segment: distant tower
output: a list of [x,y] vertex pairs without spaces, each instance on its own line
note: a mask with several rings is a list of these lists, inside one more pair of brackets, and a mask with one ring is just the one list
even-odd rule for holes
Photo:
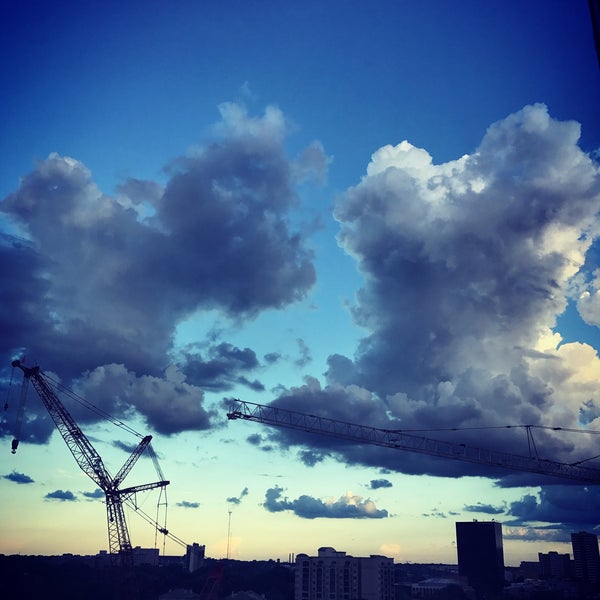
[[588,583],[600,583],[600,554],[598,544],[598,539],[596,534],[581,531],[581,532],[571,534],[571,539],[574,559],[575,573],[576,578]]
[[467,578],[470,586],[474,588],[478,598],[492,599],[501,595],[504,582],[504,565],[502,532],[501,523],[494,521],[479,521],[475,520],[470,522],[456,522],[456,534],[459,575]]
[[228,561],[230,557],[230,551],[231,529],[231,519],[232,511],[230,508],[228,511],[228,523],[227,544],[227,548],[226,557]]

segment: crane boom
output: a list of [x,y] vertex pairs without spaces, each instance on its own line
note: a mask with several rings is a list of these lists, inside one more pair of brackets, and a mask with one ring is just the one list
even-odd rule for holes
[[62,404],[46,380],[39,366],[27,367],[18,360],[14,360],[11,366],[21,368],[24,374],[24,390],[27,386],[27,381],[31,381],[37,393],[82,471],[92,479],[100,488],[104,490],[110,487],[111,477],[100,456],[70,414]]
[[263,405],[234,399],[227,415],[230,420],[240,419],[285,428],[320,434],[363,444],[369,444],[491,466],[570,479],[587,484],[600,484],[600,470],[566,463],[475,447],[408,434],[398,430],[371,427],[293,411],[273,406]]

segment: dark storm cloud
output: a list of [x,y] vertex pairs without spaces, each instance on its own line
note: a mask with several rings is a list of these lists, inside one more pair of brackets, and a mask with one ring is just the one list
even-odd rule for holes
[[386,479],[374,479],[376,480],[371,480],[369,484],[369,488],[374,490],[376,489],[385,488],[389,488],[393,487],[393,483]]
[[95,499],[99,499],[104,500],[105,498],[105,494],[100,488],[96,488],[93,492],[82,492],[82,495],[87,498],[90,499],[94,500]]
[[35,482],[32,478],[25,474],[17,472],[13,470],[10,474],[4,475],[3,478],[18,484],[27,484]]
[[203,353],[201,349],[191,348],[182,352],[183,362],[181,369],[189,383],[203,389],[207,389],[215,391],[227,391],[240,384],[258,391],[263,391],[264,387],[260,382],[247,379],[243,374],[257,369],[260,365],[255,353],[249,348],[241,349],[225,342],[209,346]]
[[76,496],[70,491],[56,490],[45,495],[45,499],[50,500],[69,501],[69,502],[73,501],[77,501]]
[[314,449],[301,449],[298,453],[298,458],[304,465],[309,467],[313,467],[321,462],[326,458],[328,454],[318,451]]
[[266,363],[271,364],[269,365],[275,364],[280,361],[282,357],[280,353],[272,352],[274,353],[269,353],[264,356],[264,359]]
[[[294,189],[299,171],[319,173],[323,166],[322,148],[313,145],[297,164],[284,153],[287,126],[280,111],[269,107],[261,118],[252,118],[238,105],[226,104],[220,107],[222,120],[214,129],[214,140],[192,155],[177,159],[168,167],[166,185],[132,178],[122,184],[113,198],[100,191],[88,169],[77,160],[55,154],[37,163],[34,171],[22,177],[18,188],[0,203],[0,211],[21,237],[0,234],[0,274],[11,283],[0,290],[0,327],[3,333],[3,365],[25,350],[46,371],[54,371],[68,386],[76,379],[80,390],[92,393],[105,411],[126,419],[134,408],[158,431],[169,434],[188,429],[208,429],[211,416],[203,407],[203,390],[183,378],[186,370],[203,385],[219,389],[236,382],[261,391],[262,383],[249,375],[257,361],[250,349],[221,348],[216,357],[187,356],[178,375],[165,373],[177,325],[188,316],[201,309],[214,309],[240,323],[268,309],[280,309],[304,297],[316,280],[311,254],[298,233],[290,229],[289,217],[298,200]],[[51,428],[38,434],[35,441],[46,441]]]
[[270,442],[268,437],[258,434],[252,434],[246,437],[246,441],[250,444],[256,447],[265,452],[270,452],[274,450],[275,446]]
[[499,507],[488,504],[479,503],[475,505],[465,505],[463,508],[464,511],[469,512],[473,512],[487,514],[502,514],[506,511],[506,507]]
[[276,512],[289,511],[302,518],[312,519],[317,518],[351,518],[355,519],[372,518],[384,518],[388,516],[388,511],[377,509],[374,503],[368,499],[364,499],[349,492],[335,501],[324,501],[305,495],[303,495],[293,501],[286,498],[281,499],[284,489],[277,486],[266,490],[265,501],[262,505],[270,512]]
[[191,509],[199,508],[200,504],[199,502],[180,501],[175,504],[178,506],[184,508],[193,508]]
[[538,496],[530,494],[525,495],[520,500],[511,503],[507,514],[522,524],[541,522],[561,524],[565,529],[587,529],[597,526],[600,507],[600,489],[595,487],[571,486],[556,485],[542,488]]
[[[587,419],[594,417],[593,407],[600,404],[594,373],[600,373],[594,348],[560,343],[550,331],[572,295],[590,283],[582,267],[597,230],[600,204],[600,176],[597,164],[578,147],[580,125],[551,119],[544,105],[529,106],[490,127],[476,151],[455,161],[436,166],[427,152],[406,142],[376,151],[362,180],[337,198],[334,215],[340,224],[339,242],[356,261],[365,281],[353,309],[354,321],[368,331],[353,358],[331,355],[325,385],[308,378],[305,385],[285,390],[273,404],[293,410],[386,429],[437,431],[423,436],[526,455],[530,452],[524,429],[507,429],[503,426],[527,423],[578,428],[580,407]],[[404,472],[453,476],[477,474],[500,478],[509,472],[488,467],[335,440],[282,431],[277,435],[281,445],[309,444],[346,462],[377,466]],[[559,432],[544,430],[535,433],[537,451],[544,457],[572,463],[598,454],[590,438],[569,439]],[[478,425],[498,429],[477,430]]]

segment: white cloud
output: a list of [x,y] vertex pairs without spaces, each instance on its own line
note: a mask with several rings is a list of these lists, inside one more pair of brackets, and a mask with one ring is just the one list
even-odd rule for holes
[[[560,338],[547,338],[574,291],[586,287],[580,282],[588,253],[598,233],[600,202],[599,167],[578,146],[580,124],[552,119],[544,105],[529,106],[490,126],[477,150],[454,161],[435,166],[428,152],[405,142],[375,151],[365,177],[336,200],[335,215],[340,224],[339,244],[355,258],[366,281],[353,310],[356,322],[368,330],[352,360],[332,356],[325,390],[294,390],[277,401],[281,405],[352,422],[409,429],[467,428],[459,441],[514,452],[525,442],[523,431],[500,429],[507,424],[538,423],[576,427],[582,414],[590,421],[600,400],[592,381],[598,377],[598,358],[594,349],[583,344],[559,346]],[[411,455],[398,462],[387,451],[321,443],[342,460],[406,471],[442,474],[473,473],[474,469]],[[578,460],[589,448],[588,440],[560,441],[558,435],[539,433],[538,451],[555,459]],[[356,414],[356,394],[350,389],[360,389],[371,398],[369,411]],[[495,425],[495,430],[468,432],[471,427]]]

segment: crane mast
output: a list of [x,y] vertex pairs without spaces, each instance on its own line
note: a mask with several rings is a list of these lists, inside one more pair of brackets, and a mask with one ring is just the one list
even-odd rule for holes
[[[112,556],[118,555],[122,566],[128,569],[133,567],[133,553],[122,503],[138,492],[150,490],[168,485],[169,481],[163,480],[120,489],[121,484],[151,441],[151,436],[144,437],[118,472],[113,478],[105,466],[101,457],[57,396],[38,366],[26,367],[20,360],[14,360],[11,366],[23,370],[24,376],[19,414],[21,414],[28,383],[31,382],[80,468],[105,493],[107,514],[109,551]],[[18,437],[14,438],[11,451],[15,452],[18,445]]]
[[469,446],[405,433],[399,430],[378,428],[355,424],[289,410],[273,406],[258,404],[234,399],[227,414],[229,420],[244,420],[261,423],[272,426],[314,433],[358,443],[374,445],[485,465],[502,467],[507,469],[553,476],[577,481],[586,484],[600,484],[600,470],[575,464],[569,464],[540,458],[536,456],[523,456],[504,452]]

